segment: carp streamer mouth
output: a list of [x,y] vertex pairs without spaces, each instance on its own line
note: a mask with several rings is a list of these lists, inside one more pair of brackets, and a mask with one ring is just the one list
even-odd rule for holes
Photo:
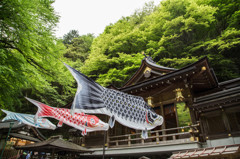
[[157,114],[150,111],[147,111],[146,114],[146,122],[151,125],[157,124],[158,125],[162,125],[157,123],[162,123],[162,121],[161,117]]
[[104,127],[104,124],[99,124],[100,127]]
[[155,119],[154,124],[159,125],[161,125],[163,121],[162,120],[161,116],[158,116],[156,120]]

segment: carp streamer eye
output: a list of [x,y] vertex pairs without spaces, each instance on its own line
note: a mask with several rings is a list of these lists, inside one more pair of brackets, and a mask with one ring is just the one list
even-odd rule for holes
[[154,119],[157,118],[157,114],[153,113],[151,113],[151,117]]
[[92,117],[90,120],[92,124],[95,124],[95,121]]

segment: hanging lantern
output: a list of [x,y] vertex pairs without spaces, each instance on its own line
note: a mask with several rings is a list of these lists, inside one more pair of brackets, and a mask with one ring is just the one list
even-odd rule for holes
[[149,106],[153,107],[153,100],[152,102],[153,98],[154,97],[149,96],[147,99],[147,101]]
[[182,94],[183,89],[179,88],[175,89],[174,91],[176,94],[176,98],[175,98],[177,102],[185,100],[184,99],[184,98]]

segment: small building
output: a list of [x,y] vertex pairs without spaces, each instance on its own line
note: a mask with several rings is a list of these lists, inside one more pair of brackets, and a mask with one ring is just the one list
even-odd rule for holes
[[[215,75],[214,71],[210,66],[207,57],[201,59],[194,63],[180,69],[165,67],[157,64],[149,57],[142,59],[142,64],[136,72],[120,89],[113,86],[110,87],[129,94],[143,97],[146,101],[158,114],[163,116],[164,122],[162,125],[149,132],[149,138],[144,140],[140,137],[141,132],[126,127],[116,122],[115,126],[107,132],[107,138],[105,155],[112,158],[127,157],[137,158],[144,156],[152,158],[156,157],[167,158],[171,156],[174,152],[178,152],[186,150],[197,150],[203,148],[209,148],[230,145],[240,144],[240,109],[239,105],[240,91],[240,78],[235,79],[219,83]],[[103,140],[104,132],[93,132],[80,139],[75,136],[72,141],[78,141],[78,143],[95,151],[93,154],[83,154],[87,157],[101,157],[103,153]],[[109,117],[103,116],[98,116],[103,120],[107,122]]]
[[[23,146],[16,146],[15,149],[30,151],[32,152],[32,158],[42,158],[40,157],[47,158],[53,158],[51,159],[60,158],[66,158],[70,159],[73,158],[78,158],[79,153],[84,153],[82,152],[88,153],[92,153],[93,151],[80,146],[75,144],[71,142],[65,141],[66,140],[62,139],[62,136],[53,136],[48,139],[37,143],[36,143]],[[40,153],[43,152],[44,152],[44,154]]]
[[[15,156],[20,153],[14,149],[12,148],[15,146],[26,145],[42,141],[46,139],[37,128],[31,127],[17,121],[11,120],[7,120],[9,121],[0,122],[0,151],[2,152],[3,149],[5,144],[6,144],[6,146],[4,150],[3,158],[7,158],[10,157]],[[10,127],[11,129],[11,131],[10,131],[7,143],[5,143]]]
[[7,120],[9,121],[0,122],[0,134],[1,138],[0,143],[0,150],[3,146],[6,138],[10,127],[10,123],[12,123],[11,130],[9,136],[10,141],[13,146],[24,145],[30,144],[31,143],[38,142],[42,141],[46,139],[45,136],[43,136],[39,130],[33,127],[31,127],[22,123],[20,123],[17,121],[11,120]]

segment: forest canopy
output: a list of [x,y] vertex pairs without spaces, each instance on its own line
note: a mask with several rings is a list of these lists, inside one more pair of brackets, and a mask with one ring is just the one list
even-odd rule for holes
[[26,0],[22,1],[14,0],[2,0],[0,3],[0,23],[1,27],[0,36],[0,108],[7,108],[9,110],[28,113],[34,112],[35,108],[31,107],[23,97],[26,96],[40,101],[53,106],[63,106],[73,100],[76,84],[73,78],[64,66],[62,62],[67,63],[104,86],[113,85],[120,87],[128,80],[139,67],[144,56],[140,52],[145,52],[147,56],[151,56],[156,63],[168,67],[181,68],[196,61],[202,57],[207,56],[211,65],[215,72],[219,81],[223,81],[235,78],[240,76],[240,56],[239,52],[240,48],[240,3],[236,0],[163,0],[157,7],[152,2],[148,3],[141,9],[136,10],[132,15],[119,19],[116,23],[106,26],[105,31],[96,38],[91,33],[84,35],[79,35],[77,30],[71,30],[61,39],[56,38],[54,34],[54,30],[59,19],[52,6],[53,0]]
[[140,54],[143,50],[147,55],[152,57],[154,61],[161,65],[170,67],[181,68],[196,61],[204,56],[208,57],[211,65],[214,69],[219,81],[222,81],[238,77],[240,68],[239,61],[240,54],[238,53],[240,48],[240,4],[235,0],[163,0],[160,5],[156,7],[150,3],[145,5],[142,10],[138,10],[132,15],[128,17],[124,17],[114,24],[107,26],[102,34],[95,39],[91,47],[91,51],[89,57],[81,68],[81,71],[106,86],[110,84],[114,84],[119,87],[134,73],[141,63],[141,56]]
[[73,89],[71,86],[74,80],[72,79],[70,74],[61,62],[55,59],[62,59],[64,62],[63,55],[66,49],[61,40],[57,39],[53,34],[59,17],[54,12],[54,8],[50,5],[55,1],[49,0],[26,0],[22,1],[16,0],[2,0],[0,3],[0,23],[1,27],[0,38],[0,89],[0,108],[6,108],[9,110],[28,113],[34,112],[34,107],[26,102],[24,96],[30,97],[55,106],[59,104],[66,104],[67,99],[73,96]]

